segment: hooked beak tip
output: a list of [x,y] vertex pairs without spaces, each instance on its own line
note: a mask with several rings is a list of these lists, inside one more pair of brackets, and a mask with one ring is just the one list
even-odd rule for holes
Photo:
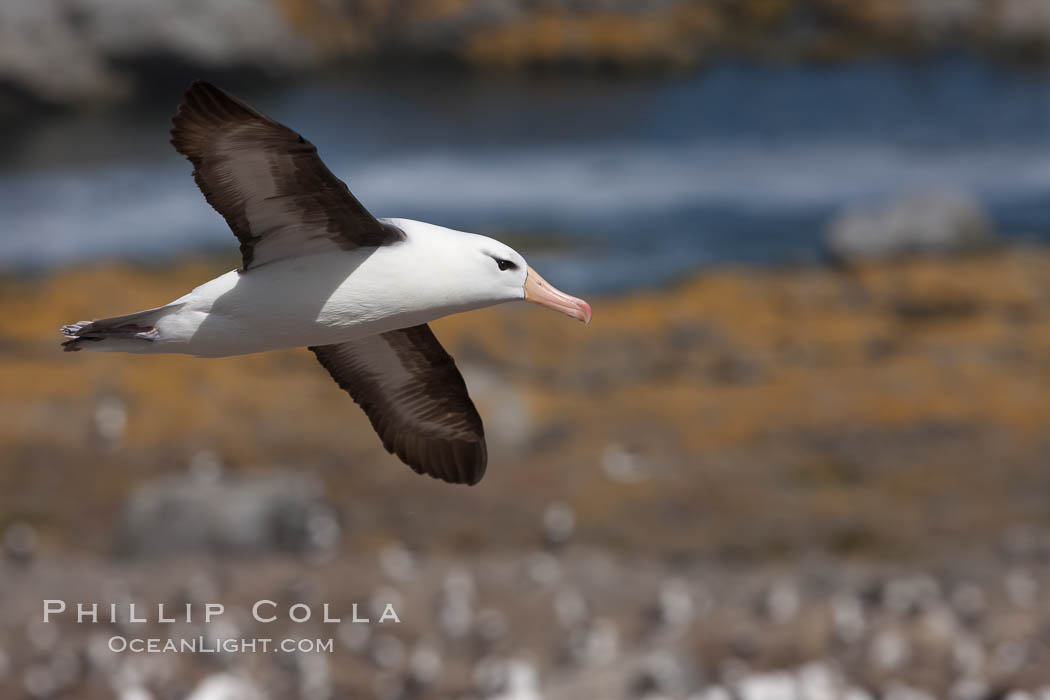
[[524,288],[525,299],[532,302],[559,312],[581,321],[588,325],[592,318],[592,309],[589,303],[560,291],[552,286],[529,266]]
[[592,309],[589,303],[581,299],[580,309],[581,315],[577,318],[588,326],[592,318]]

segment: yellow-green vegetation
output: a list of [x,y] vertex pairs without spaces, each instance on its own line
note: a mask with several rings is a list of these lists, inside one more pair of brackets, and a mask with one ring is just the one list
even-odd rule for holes
[[637,16],[610,13],[578,14],[560,10],[540,10],[521,21],[470,35],[460,53],[473,64],[505,68],[531,64],[554,65],[568,62],[626,67],[660,66],[687,67],[696,64],[703,58],[707,43],[720,24],[710,5],[680,5],[663,12]]
[[338,58],[393,54],[418,58],[457,57],[470,65],[487,68],[573,65],[675,70],[698,65],[713,55],[745,55],[779,59],[840,60],[882,51],[912,51],[964,44],[1036,57],[1050,38],[1050,28],[1036,3],[1017,0],[976,3],[922,3],[911,0],[673,0],[655,3],[642,1],[610,3],[599,0],[532,2],[517,0],[496,4],[483,0],[421,0],[409,3],[371,2],[332,2],[325,0],[273,0],[288,25],[324,58]]
[[[145,479],[183,470],[194,452],[213,448],[234,471],[290,467],[317,472],[346,519],[347,541],[367,548],[395,535],[411,544],[463,548],[513,548],[534,543],[536,513],[552,499],[573,505],[584,541],[615,548],[698,554],[787,555],[807,547],[868,556],[926,554],[935,550],[994,545],[1014,526],[1048,526],[1050,513],[1036,495],[1050,486],[1046,430],[1050,409],[1050,252],[1023,249],[976,257],[895,261],[852,268],[722,269],[669,289],[592,300],[596,316],[589,328],[523,303],[442,319],[434,330],[462,367],[489,428],[490,470],[477,488],[455,487],[417,476],[383,451],[363,415],[304,349],[227,359],[60,352],[58,327],[65,322],[159,306],[224,269],[217,262],[197,261],[159,270],[110,265],[0,283],[5,319],[0,340],[0,523],[25,518],[39,525],[49,548],[105,550],[127,494]],[[129,417],[123,441],[111,445],[95,429],[96,408],[105,399],[120,399]],[[633,467],[628,479],[608,477],[625,463]]]

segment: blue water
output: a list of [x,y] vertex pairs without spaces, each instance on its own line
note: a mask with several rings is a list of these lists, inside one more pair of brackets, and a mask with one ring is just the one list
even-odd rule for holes
[[[660,284],[706,266],[729,262],[776,263],[820,260],[827,221],[843,208],[928,190],[962,191],[983,200],[1004,236],[1050,240],[1050,76],[956,56],[916,63],[878,60],[835,66],[718,65],[694,76],[667,78],[465,76],[461,74],[376,73],[333,76],[272,92],[242,94],[313,141],[332,170],[379,216],[402,216],[510,238],[551,281],[575,290],[608,290]],[[234,250],[234,241],[219,217],[203,201],[189,176],[190,166],[167,146],[168,120],[179,96],[170,103],[45,119],[0,156],[0,267],[45,266],[112,256],[143,260],[201,250]]]

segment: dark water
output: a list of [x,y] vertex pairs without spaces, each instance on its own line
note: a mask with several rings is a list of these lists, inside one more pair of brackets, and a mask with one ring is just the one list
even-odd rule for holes
[[[708,265],[729,262],[795,262],[819,259],[826,222],[840,209],[918,191],[951,190],[974,194],[986,204],[1003,234],[1020,237],[1050,239],[1050,77],[959,56],[918,63],[874,61],[831,67],[724,64],[690,77],[633,79],[538,76],[518,79],[406,72],[329,77],[277,92],[249,93],[244,96],[313,140],[330,166],[378,216],[406,216],[503,237],[520,247],[548,278],[575,290],[619,289],[660,283]],[[49,265],[109,256],[143,259],[195,250],[234,249],[233,238],[195,190],[188,165],[167,146],[168,119],[178,99],[173,93],[171,103],[49,119],[24,131],[25,136],[0,155],[0,266]]]

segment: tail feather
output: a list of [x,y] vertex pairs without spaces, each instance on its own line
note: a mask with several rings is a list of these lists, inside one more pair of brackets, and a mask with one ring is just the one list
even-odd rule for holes
[[63,326],[60,330],[66,339],[61,344],[65,352],[83,350],[82,344],[89,342],[96,342],[108,339],[127,339],[154,342],[159,335],[154,325],[157,319],[170,309],[170,306],[152,309],[127,315],[87,321],[81,321]]

